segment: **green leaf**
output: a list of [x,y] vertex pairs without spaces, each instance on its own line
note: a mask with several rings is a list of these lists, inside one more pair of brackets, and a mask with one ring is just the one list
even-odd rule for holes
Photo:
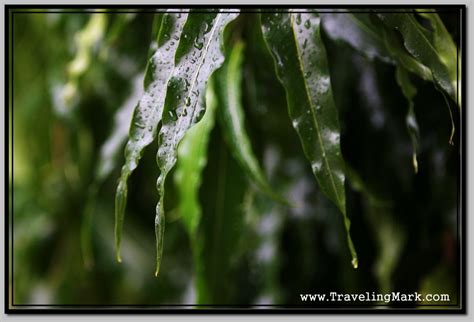
[[143,94],[143,87],[142,83],[143,77],[143,73],[141,73],[134,78],[130,95],[120,108],[119,108],[114,117],[114,124],[111,133],[100,149],[100,153],[95,175],[97,183],[100,183],[112,172],[115,167],[119,153],[123,146],[128,136],[129,130],[129,120],[131,120],[137,102]]
[[422,64],[407,52],[403,44],[403,42],[394,30],[381,27],[384,42],[387,49],[396,60],[398,61],[398,65],[402,66],[408,71],[415,74],[421,78],[425,80],[433,81],[431,70],[429,68]]
[[341,9],[341,12],[333,13],[321,13],[320,15],[322,19],[323,26],[326,32],[331,39],[339,41],[343,41],[347,43],[357,50],[365,55],[370,59],[378,58],[386,62],[391,62],[392,58],[385,48],[384,41],[379,29],[371,22],[371,13],[352,13]]
[[201,179],[202,172],[207,163],[207,149],[210,134],[215,122],[215,111],[217,103],[211,79],[206,91],[206,111],[201,121],[189,130],[184,137],[178,148],[178,159],[174,175],[174,179],[178,192],[180,200],[178,208],[186,228],[190,236],[192,241],[194,241],[198,225],[200,221],[202,211],[199,202],[199,189],[201,185],[202,177]]
[[413,100],[416,95],[417,90],[413,83],[412,83],[406,70],[401,67],[397,67],[396,72],[396,78],[397,82],[401,89],[403,94],[408,101],[409,105],[406,117],[406,126],[412,142],[413,153],[412,160],[415,174],[418,172],[418,167],[417,156],[419,133],[419,129],[416,117],[414,110],[414,104]]
[[162,23],[158,37],[158,49],[149,61],[145,77],[145,91],[138,104],[135,109],[129,132],[129,138],[125,150],[125,163],[122,169],[116,193],[115,210],[116,221],[115,226],[116,252],[117,261],[121,262],[120,253],[121,236],[122,232],[127,195],[127,182],[130,175],[137,167],[143,153],[144,148],[150,144],[155,138],[158,124],[161,119],[167,88],[166,86],[174,68],[174,58],[178,43],[179,38],[188,14],[183,12],[181,13],[165,13],[162,19]]
[[155,275],[158,275],[162,254],[165,222],[163,205],[164,197],[164,187],[167,174],[173,167],[176,162],[177,147],[187,131],[203,117],[205,110],[204,94],[207,82],[212,73],[223,64],[224,58],[220,48],[222,35],[227,24],[239,15],[234,13],[228,13],[224,10],[215,11],[211,10],[197,14],[190,14],[182,33],[180,42],[176,52],[175,61],[176,67],[171,78],[168,83],[167,92],[163,115],[162,126],[158,135],[159,145],[157,156],[157,162],[161,172],[157,182],[157,187],[160,199],[156,208],[155,227],[157,255]]
[[253,152],[250,140],[246,131],[244,121],[245,117],[243,108],[241,104],[242,95],[241,91],[242,81],[242,64],[244,49],[244,44],[241,42],[236,42],[230,51],[229,56],[223,66],[216,73],[216,93],[220,108],[219,113],[225,135],[235,158],[240,164],[250,178],[252,178],[259,188],[270,196],[279,200],[282,200],[272,189],[261,169]]
[[201,197],[203,216],[199,227],[198,236],[193,249],[195,259],[197,303],[202,304],[226,304],[235,302],[235,294],[238,290],[238,283],[227,283],[224,281],[235,281],[237,276],[240,272],[236,270],[239,260],[238,254],[242,235],[245,230],[244,222],[243,207],[244,194],[248,186],[246,178],[239,165],[232,157],[228,148],[222,139],[222,133],[217,126],[211,137],[208,164],[204,170]]
[[340,132],[337,111],[333,99],[325,47],[321,39],[320,28],[320,17],[311,13],[287,13],[262,14],[262,24],[264,37],[273,55],[278,76],[285,88],[287,95],[288,109],[293,125],[299,136],[305,155],[311,163],[313,172],[323,193],[336,204],[343,215],[347,236],[348,244],[352,257],[352,263],[354,267],[358,266],[356,252],[350,236],[350,221],[346,214],[346,206],[344,184],[344,164],[340,149]]
[[[387,26],[400,32],[403,38],[405,47],[413,57],[426,66],[431,70],[435,82],[456,102],[456,96],[457,78],[452,79],[452,74],[456,75],[456,68],[450,70],[453,63],[445,63],[442,58],[445,52],[439,50],[434,42],[430,39],[428,31],[423,28],[416,20],[413,14],[409,13],[379,13],[378,15]],[[449,60],[456,60],[456,56],[444,58]]]

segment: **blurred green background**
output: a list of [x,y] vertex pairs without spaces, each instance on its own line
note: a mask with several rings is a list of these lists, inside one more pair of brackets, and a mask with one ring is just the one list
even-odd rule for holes
[[[157,144],[153,143],[146,151],[139,168],[131,178],[122,245],[123,263],[116,263],[114,252],[114,197],[123,157],[124,142],[120,135],[108,141],[111,132],[127,133],[132,110],[142,90],[142,76],[157,33],[153,13],[130,13],[30,13],[24,11],[11,14],[11,57],[13,95],[9,107],[12,165],[10,197],[14,197],[10,214],[13,270],[10,276],[10,290],[14,304],[86,304],[117,305],[195,304],[197,300],[196,279],[193,256],[202,256],[203,265],[214,265],[206,279],[208,294],[205,304],[272,304],[301,305],[299,293],[417,292],[450,294],[451,304],[458,304],[459,280],[458,190],[459,184],[459,111],[453,107],[456,132],[453,146],[448,144],[451,128],[448,109],[442,96],[431,83],[413,78],[419,90],[414,102],[420,128],[419,173],[414,173],[411,161],[411,144],[404,121],[408,104],[396,83],[394,66],[368,59],[345,44],[334,42],[323,32],[331,70],[333,91],[340,117],[342,152],[354,176],[360,178],[360,185],[346,182],[347,208],[352,221],[352,236],[359,255],[359,268],[355,271],[351,266],[341,217],[336,207],[321,194],[288,116],[284,91],[275,76],[271,59],[261,41],[255,14],[244,14],[240,19],[246,44],[243,105],[247,116],[246,123],[255,152],[272,183],[295,207],[281,205],[263,195],[249,182],[231,154],[218,125],[212,132],[200,196],[203,213],[200,229],[207,237],[202,253],[193,255],[191,242],[176,211],[178,200],[172,178],[167,181],[167,221],[163,261],[159,278],[154,278],[155,248],[153,224],[157,199],[156,180],[159,173],[155,161]],[[456,42],[458,35],[459,15],[440,15]],[[410,308],[419,303],[404,303]],[[218,211],[219,197],[224,200]]]

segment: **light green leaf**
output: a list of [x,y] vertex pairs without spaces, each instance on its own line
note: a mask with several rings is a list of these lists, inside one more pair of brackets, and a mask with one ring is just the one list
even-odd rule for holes
[[[379,13],[378,15],[387,26],[400,32],[403,38],[405,47],[413,57],[431,70],[435,82],[456,102],[456,91],[455,91],[457,79],[452,79],[452,75],[456,73],[456,69],[450,70],[452,63],[446,64],[441,58],[444,53],[438,49],[433,41],[429,37],[428,31],[423,28],[416,20],[413,14],[400,12],[401,13]],[[456,60],[456,56],[453,56],[447,60]]]
[[413,153],[412,160],[415,174],[418,172],[418,165],[417,156],[419,133],[419,129],[416,117],[414,110],[414,104],[413,100],[416,95],[417,90],[413,83],[412,83],[406,70],[401,67],[397,67],[396,72],[396,78],[397,82],[401,89],[403,94],[408,101],[409,105],[406,117],[406,126],[412,142]]
[[199,189],[201,185],[201,178],[202,172],[207,163],[207,149],[210,134],[215,122],[215,111],[217,103],[211,79],[206,91],[206,111],[201,121],[189,130],[184,137],[178,148],[178,157],[174,179],[178,192],[180,201],[178,210],[181,215],[184,224],[190,236],[192,241],[194,241],[198,225],[200,221],[202,211],[199,202]]
[[241,104],[242,68],[242,63],[244,50],[244,46],[242,42],[237,42],[230,51],[229,56],[223,66],[216,73],[216,93],[220,107],[219,113],[225,135],[230,146],[234,156],[249,176],[257,185],[263,191],[272,197],[281,200],[281,198],[274,192],[263,173],[253,152],[250,140],[245,129],[244,118],[244,111]]
[[122,169],[116,193],[115,210],[116,221],[115,225],[116,253],[117,260],[121,263],[120,252],[121,236],[122,232],[127,195],[127,180],[131,173],[135,170],[142,155],[144,148],[150,144],[155,137],[158,124],[161,119],[167,88],[166,86],[174,68],[174,58],[181,32],[188,15],[184,11],[181,13],[165,13],[162,19],[162,23],[158,37],[158,49],[149,61],[145,77],[145,91],[138,104],[135,109],[129,132],[129,138],[125,150],[125,163]]
[[235,13],[229,13],[224,10],[210,10],[196,14],[190,14],[182,33],[180,42],[176,52],[175,61],[176,67],[168,84],[162,124],[158,137],[159,141],[157,160],[161,173],[157,181],[157,187],[160,198],[156,208],[155,226],[157,257],[155,275],[158,275],[162,254],[165,222],[163,201],[164,201],[164,188],[166,177],[176,162],[177,147],[187,131],[203,117],[205,110],[204,94],[207,82],[212,73],[223,64],[224,58],[220,48],[221,44],[221,37],[227,24],[239,15]]
[[352,256],[353,267],[358,267],[356,252],[350,236],[350,221],[346,214],[346,205],[344,185],[344,164],[340,149],[340,133],[337,110],[335,106],[331,88],[329,71],[325,48],[321,38],[320,29],[320,17],[313,13],[282,13],[262,14],[262,24],[264,37],[273,56],[278,76],[286,90],[289,114],[294,127],[298,134],[306,157],[311,163],[313,172],[323,193],[334,202],[343,214],[349,248]]
[[439,16],[434,9],[422,9],[419,15],[429,20],[433,29],[432,37],[434,46],[438,52],[440,60],[448,68],[449,75],[455,89],[458,89],[458,76],[457,72],[458,68],[458,62],[460,65],[460,58],[458,55],[456,46],[454,42]]

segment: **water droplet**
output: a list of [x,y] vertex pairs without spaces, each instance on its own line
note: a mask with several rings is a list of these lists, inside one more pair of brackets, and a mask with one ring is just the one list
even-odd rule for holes
[[322,163],[319,161],[315,161],[311,164],[312,170],[315,173],[320,171],[321,169]]
[[309,29],[311,27],[311,23],[309,19],[305,21],[304,24],[305,28]]
[[297,14],[296,17],[296,24],[299,25],[301,24],[301,14]]
[[168,114],[169,114],[170,118],[174,121],[176,121],[178,117],[177,116],[174,110],[170,110]]
[[203,42],[198,42],[197,40],[194,44],[194,47],[198,49],[199,50],[201,50],[202,49],[204,45]]
[[308,71],[309,72],[305,72],[304,75],[305,78],[309,78],[312,74],[312,73]]
[[305,39],[302,46],[303,49],[306,49],[308,40],[306,39]]
[[174,34],[173,39],[177,41],[179,40],[179,37],[176,35],[175,36]]
[[191,100],[189,96],[187,97],[186,97],[185,101],[185,105],[188,106],[192,105],[191,104]]

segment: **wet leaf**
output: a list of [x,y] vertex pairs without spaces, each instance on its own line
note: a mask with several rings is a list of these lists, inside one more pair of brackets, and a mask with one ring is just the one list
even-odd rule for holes
[[415,174],[418,172],[418,166],[417,155],[419,135],[419,129],[416,117],[414,110],[414,104],[413,100],[416,95],[417,90],[413,83],[412,83],[406,70],[399,66],[396,70],[396,80],[409,104],[405,121],[406,121],[406,126],[412,142],[413,153],[412,160]]
[[232,153],[250,178],[255,182],[260,189],[276,199],[281,200],[281,198],[274,192],[259,165],[256,157],[253,152],[250,140],[245,128],[244,120],[245,118],[243,108],[241,104],[242,96],[241,90],[242,82],[242,63],[244,50],[244,46],[242,42],[237,42],[231,49],[229,55],[221,69],[216,72],[216,93],[218,98],[220,119],[224,130],[224,133],[231,148]]
[[322,19],[323,26],[326,32],[331,39],[346,42],[354,48],[365,55],[370,59],[378,58],[386,62],[391,62],[392,58],[385,48],[384,42],[379,28],[374,25],[371,20],[371,13],[354,13],[341,10],[340,12],[334,13],[321,13],[320,15]]
[[352,261],[354,268],[358,266],[356,253],[350,235],[350,221],[346,214],[346,205],[344,185],[344,164],[340,149],[340,133],[337,110],[333,99],[325,47],[321,39],[320,30],[320,17],[313,13],[282,13],[262,14],[262,25],[264,37],[273,56],[277,73],[286,90],[289,114],[294,127],[298,134],[306,157],[311,163],[312,169],[321,189],[326,196],[335,203],[343,215],[347,236],[348,244],[352,257]]
[[400,65],[408,71],[415,74],[421,78],[425,80],[433,81],[431,70],[417,60],[407,52],[403,44],[403,42],[398,36],[395,31],[388,28],[381,28],[385,45],[387,49],[398,63]]
[[178,190],[180,200],[178,208],[185,226],[190,236],[192,241],[194,241],[197,228],[200,221],[202,211],[199,202],[199,189],[201,185],[202,177],[202,172],[207,163],[207,155],[209,136],[215,122],[215,111],[217,103],[213,87],[210,80],[206,93],[206,111],[201,121],[189,130],[184,137],[178,148],[178,159],[174,176],[174,180]]
[[177,147],[187,131],[202,118],[205,111],[204,95],[208,79],[215,70],[222,65],[224,58],[220,48],[221,44],[221,37],[227,24],[239,15],[235,13],[228,13],[224,10],[209,10],[208,12],[190,15],[183,29],[180,42],[176,52],[175,61],[176,67],[168,84],[161,129],[158,136],[159,144],[157,160],[161,173],[157,181],[157,187],[160,199],[156,208],[155,226],[157,257],[155,275],[158,275],[162,254],[165,222],[163,201],[165,192],[164,187],[167,174],[172,169],[176,162]]
[[[456,74],[456,69],[452,70],[452,63],[447,64],[440,58],[445,52],[439,50],[436,46],[433,40],[429,39],[429,32],[417,22],[413,14],[406,12],[398,13],[379,13],[378,15],[387,26],[400,32],[403,38],[405,47],[413,57],[426,66],[431,70],[435,82],[456,102],[456,91],[455,91],[457,80],[451,77]],[[450,59],[456,59],[455,56]]]
[[158,38],[158,49],[151,58],[148,65],[145,77],[145,91],[138,104],[135,109],[129,131],[129,138],[125,150],[125,163],[122,169],[116,193],[116,209],[115,213],[116,219],[115,234],[116,242],[117,260],[121,262],[120,253],[121,234],[122,232],[127,195],[127,181],[129,176],[137,167],[145,147],[149,145],[155,138],[158,124],[161,119],[167,88],[166,86],[173,72],[174,66],[174,58],[178,43],[174,38],[180,36],[188,14],[183,11],[182,13],[168,13],[164,14]]

